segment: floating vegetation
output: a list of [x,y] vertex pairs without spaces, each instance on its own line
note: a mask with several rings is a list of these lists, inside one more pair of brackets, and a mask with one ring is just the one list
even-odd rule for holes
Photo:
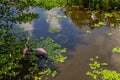
[[117,48],[113,48],[112,52],[115,52],[120,53],[120,47],[115,47]]
[[33,76],[35,77],[34,80],[43,80],[43,76],[41,75],[44,75],[45,76],[46,74],[46,78],[44,79],[48,80],[47,76],[51,74],[52,77],[55,77],[57,75],[57,71],[51,71],[51,69],[49,68],[44,71],[38,73],[39,76]]
[[52,77],[55,77],[57,75],[57,71],[53,71],[52,73]]
[[111,13],[104,13],[104,18],[113,17],[113,14]]
[[67,57],[65,57],[60,53],[65,53],[66,52],[66,48],[64,48],[62,49],[60,45],[55,42],[52,38],[49,37],[47,38],[38,44],[36,44],[36,47],[43,47],[45,49],[47,49],[45,50],[49,53],[47,53],[49,58],[53,60],[55,62],[64,62],[65,61]]
[[93,62],[89,64],[89,66],[91,70],[92,71],[89,71],[85,74],[92,77],[93,79],[94,80],[120,80],[120,73],[117,72],[113,70],[104,69],[104,67],[107,67],[109,65],[106,63],[102,63],[97,61],[98,58],[99,60],[99,57],[95,58],[91,58],[89,59]]
[[107,25],[103,22],[99,22],[97,23],[96,23],[92,26],[99,28],[101,26]]

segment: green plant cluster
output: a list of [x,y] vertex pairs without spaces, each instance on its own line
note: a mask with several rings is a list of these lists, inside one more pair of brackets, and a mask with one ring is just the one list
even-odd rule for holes
[[39,43],[40,44],[36,44],[36,47],[43,47],[45,49],[47,49],[45,50],[49,53],[47,53],[49,58],[53,60],[55,62],[64,62],[67,57],[65,57],[60,53],[65,53],[66,52],[66,48],[61,49],[63,48],[51,38],[49,37],[47,38]]
[[98,28],[101,26],[107,25],[103,22],[99,22],[97,23],[96,23],[92,26]]
[[[41,76],[35,76],[35,80],[42,80],[42,76],[40,75],[46,75],[46,76],[51,74],[52,77],[55,77],[57,75],[57,71],[51,71],[51,69],[49,68],[44,71],[37,73]],[[47,80],[49,78],[46,77],[45,79]]]
[[113,48],[112,52],[115,52],[120,53],[120,47],[115,47],[117,48]]
[[91,10],[119,10],[120,8],[120,0],[67,0],[67,4],[71,6],[75,6],[75,5],[80,8],[82,9],[87,8]]
[[104,18],[113,17],[113,14],[111,13],[104,13]]
[[[44,5],[39,2],[44,0],[0,0],[0,60],[0,79],[13,79],[17,80],[20,79],[24,80],[29,79],[36,79],[36,77],[34,77],[34,74],[37,74],[38,70],[40,73],[42,68],[37,67],[42,65],[39,65],[38,60],[42,60],[41,56],[38,56],[36,51],[35,51],[31,49],[36,49],[40,47],[46,48],[44,49],[47,50],[48,54],[48,58],[54,62],[64,62],[66,58],[60,53],[66,52],[66,48],[62,49],[60,45],[56,43],[53,39],[49,38],[46,39],[41,42],[36,42],[36,39],[35,39],[29,35],[24,31],[18,28],[15,28],[13,24],[16,23],[25,23],[29,21],[31,21],[39,16],[38,14],[31,13],[27,13],[27,9],[28,11],[30,7],[32,7]],[[23,49],[28,46],[29,50],[26,54],[27,55],[23,54]],[[54,78],[55,76],[57,73],[58,72],[54,71],[51,73]],[[54,1],[49,2],[50,5],[50,2],[52,6],[49,7],[59,6],[52,3]],[[46,4],[45,4],[46,6],[48,5]],[[56,2],[59,0],[55,1]],[[57,2],[56,4],[58,4]],[[47,65],[46,63],[45,65]],[[48,65],[47,67],[49,67]],[[47,63],[47,60],[46,61]],[[45,70],[46,72],[46,69]]]
[[35,2],[36,2],[43,7],[43,6],[48,9],[52,8],[53,7],[60,7],[65,5],[66,3],[66,1],[64,0],[35,0]]
[[[98,55],[96,58],[91,58],[89,59],[93,62],[89,64],[89,66],[91,70],[92,71],[89,71],[86,73],[87,75],[92,77],[93,79],[94,80],[120,80],[120,73],[116,72],[118,71],[106,69],[108,65],[107,63],[102,63],[97,61],[97,59],[99,59]],[[106,68],[105,69],[105,67],[106,67]]]

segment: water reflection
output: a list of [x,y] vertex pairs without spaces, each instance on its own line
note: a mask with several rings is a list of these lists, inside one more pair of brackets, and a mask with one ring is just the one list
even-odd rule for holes
[[[117,22],[113,19],[102,19],[100,14],[96,15],[98,16],[99,20],[103,20],[107,25],[106,26],[102,26],[99,28],[92,28],[88,26],[93,24],[92,22],[88,23],[83,23],[84,19],[86,19],[84,14],[89,14],[87,15],[86,15],[88,19],[90,22],[90,18],[88,18],[89,15],[90,17],[89,13],[83,12],[82,13],[77,15],[75,13],[78,11],[74,12],[73,10],[73,16],[71,16],[71,18],[74,24],[78,26],[73,26],[76,27],[79,31],[81,33],[76,33],[77,38],[82,41],[84,42],[84,44],[78,43],[71,47],[74,47],[74,50],[68,54],[72,54],[73,58],[69,60],[64,64],[60,64],[59,66],[59,70],[62,72],[54,79],[51,80],[74,80],[72,79],[79,80],[94,80],[89,77],[86,76],[86,72],[89,70],[88,66],[89,62],[89,58],[91,57],[100,56],[100,61],[105,62],[107,62],[109,64],[108,69],[113,69],[119,71],[120,71],[119,66],[120,68],[120,64],[119,54],[116,54],[112,53],[112,49],[120,44],[119,37],[120,31],[118,27],[119,22],[115,23]],[[111,24],[114,23],[116,28],[112,28]],[[92,33],[87,33],[86,30],[90,30],[91,32]],[[83,19],[78,19],[81,17],[83,17]],[[77,29],[76,32],[78,32]],[[79,15],[80,17],[77,16]],[[84,16],[80,16],[83,15],[84,15]],[[76,40],[73,42],[74,43]],[[79,30],[78,28],[79,26]],[[110,34],[111,32],[111,36]]]
[[[68,60],[63,64],[58,64],[58,68],[60,72],[58,76],[55,78],[51,78],[51,80],[92,80],[90,77],[86,76],[86,73],[89,69],[89,65],[88,67],[90,57],[100,56],[100,61],[107,62],[108,62],[110,66],[108,68],[112,69],[119,70],[120,65],[118,64],[120,60],[119,59],[120,54],[113,54],[112,52],[112,48],[117,47],[119,46],[120,42],[119,40],[120,36],[119,37],[120,32],[118,27],[116,26],[119,26],[119,20],[118,22],[116,21],[112,18],[105,19],[103,18],[103,14],[96,14],[96,15],[99,20],[100,21],[102,21],[107,25],[103,26],[98,27],[100,28],[91,27],[95,24],[94,23],[90,17],[90,12],[89,12],[74,10],[65,15],[69,16],[66,18],[57,18],[56,16],[61,15],[63,16],[64,14],[64,10],[62,10],[59,8],[53,8],[53,9],[49,11],[42,9],[38,8],[34,8],[34,12],[36,12],[40,14],[40,19],[34,20],[33,21],[31,24],[28,23],[23,25],[26,26],[30,25],[30,29],[26,28],[26,30],[31,31],[32,29],[32,33],[31,34],[39,37],[43,36],[46,37],[50,36],[51,37],[57,42],[63,46],[64,47],[68,48],[68,54],[72,55],[73,57]],[[49,33],[48,30],[49,27],[56,27],[60,29],[61,29],[61,31],[53,34]],[[113,29],[112,25],[114,23],[117,28],[114,27]],[[47,23],[47,19],[52,19],[48,22]],[[51,14],[50,15],[51,11],[56,14]],[[55,17],[49,18],[52,16],[54,16]]]
[[23,30],[27,31],[32,37],[32,31],[34,30],[33,23],[34,22],[29,23],[29,22],[25,23],[20,24],[20,26]]
[[49,10],[48,10],[45,12],[47,20],[47,22],[48,22],[50,27],[53,28],[61,29],[61,26],[59,22],[59,18],[60,18],[65,14],[58,14],[61,13],[61,8],[54,8]]

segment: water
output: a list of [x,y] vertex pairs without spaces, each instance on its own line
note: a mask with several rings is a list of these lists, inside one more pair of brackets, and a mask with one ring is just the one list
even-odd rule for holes
[[[66,12],[67,18],[63,17],[59,18],[53,17],[54,21],[47,21],[48,17],[46,13],[50,12],[49,11],[42,9],[38,8],[34,8],[33,11],[40,14],[40,19],[33,20],[32,24],[27,25],[32,27],[30,31],[29,29],[28,32],[32,35],[40,37],[42,36],[45,37],[51,37],[57,42],[63,46],[61,47],[66,47],[68,50],[66,54],[68,55],[68,58],[65,63],[55,65],[59,68],[58,69],[59,73],[58,74],[55,78],[51,78],[51,80],[94,80],[87,76],[86,77],[86,72],[91,69],[89,69],[89,62],[90,64],[89,58],[93,57],[98,56],[100,57],[99,61],[103,62],[107,62],[109,64],[108,69],[110,69],[120,71],[119,66],[120,68],[120,65],[117,63],[120,63],[119,54],[114,54],[112,51],[113,48],[116,47],[120,46],[120,29],[118,28],[112,28],[110,27],[110,23],[112,23],[115,21],[112,19],[106,20],[102,18],[102,15],[98,14],[97,16],[99,20],[99,21],[103,21],[107,24],[107,28],[106,26],[102,26],[99,28],[94,28],[92,27],[94,23],[90,18],[90,12],[74,10],[68,13],[69,12]],[[64,13],[66,9],[62,9],[58,8],[59,9],[55,9],[55,15],[54,12],[54,8],[52,12],[49,16],[53,14],[56,16],[61,15],[59,16],[64,16]],[[49,32],[48,31],[49,27],[52,27],[51,25],[54,25],[50,22],[54,22],[55,25],[53,27],[58,26],[60,30],[61,31],[53,34]],[[24,27],[24,24],[21,26]]]

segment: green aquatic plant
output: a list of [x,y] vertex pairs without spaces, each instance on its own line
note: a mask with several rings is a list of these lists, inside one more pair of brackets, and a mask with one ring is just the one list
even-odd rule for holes
[[102,0],[102,2],[101,2],[104,9],[109,9],[110,5],[110,0]]
[[[16,77],[16,76],[20,76],[25,78],[23,79],[30,79],[30,76],[35,74],[36,72],[40,70],[38,66],[43,66],[38,64],[37,60],[42,59],[41,57],[37,56],[35,51],[31,50],[33,51],[28,50],[30,49],[42,47],[48,52],[47,54],[49,59],[50,59],[51,62],[52,60],[52,65],[54,65],[54,61],[56,63],[61,62],[61,63],[65,61],[67,57],[66,57],[61,54],[66,52],[66,48],[63,48],[58,44],[51,38],[42,38],[42,41],[40,42],[36,42],[36,39],[32,37],[29,36],[30,37],[28,43],[27,41],[27,45],[26,42],[28,38],[27,37],[27,36],[24,36],[27,38],[22,39],[23,36],[23,35],[27,35],[25,33],[19,37],[17,36],[19,36],[19,32],[16,32],[16,35],[11,35],[7,33],[6,35],[9,35],[8,39],[1,40],[1,45],[0,45],[1,47],[0,54],[1,52],[0,57],[0,73],[1,79],[5,79],[5,77],[6,75],[12,78],[12,79]],[[45,74],[46,72],[49,76],[48,71],[54,78],[56,74],[56,72],[51,73],[49,69],[47,70],[45,70]],[[29,47],[27,52],[24,54],[23,55],[22,50],[24,49],[24,45],[25,46]],[[46,64],[48,63],[44,64],[44,66],[48,67],[50,66]],[[27,74],[22,71],[25,71],[30,74]],[[19,75],[22,73],[22,74],[24,73],[24,75],[23,76]],[[45,61],[49,63],[49,60],[47,60]],[[7,44],[6,45],[5,47],[3,43]],[[16,40],[13,42],[11,41]],[[27,63],[29,65],[26,65]],[[18,42],[15,41],[17,40]],[[10,47],[8,46],[11,45]],[[9,38],[10,36],[10,40]],[[25,62],[26,64],[24,64]],[[12,29],[13,31],[13,28]],[[5,36],[4,37],[5,39]],[[18,41],[19,40],[21,41]],[[17,47],[14,47],[15,46]]]
[[65,57],[61,54],[66,52],[66,48],[61,49],[63,48],[51,38],[49,37],[46,38],[46,39],[42,41],[38,44],[36,44],[36,47],[43,47],[45,49],[47,49],[45,50],[49,53],[47,53],[49,58],[56,62],[64,62],[67,57]]
[[117,48],[113,48],[112,52],[115,52],[120,53],[120,47],[115,47]]
[[57,71],[51,71],[51,69],[49,68],[45,70],[38,73],[39,76],[33,76],[35,77],[34,80],[43,80],[43,76],[42,76],[43,74],[45,76],[46,74],[46,78],[44,79],[48,80],[47,74],[48,75],[52,74],[50,75],[53,77],[55,77],[57,75]]
[[37,75],[34,80],[42,80],[42,78],[41,77],[37,77]]
[[103,22],[99,22],[97,23],[96,23],[92,26],[99,28],[101,26],[107,25]]
[[[36,44],[42,44],[41,47],[43,47],[46,49],[47,49],[49,60],[50,58],[51,62],[63,62],[65,61],[66,57],[63,56],[62,53],[66,52],[66,49],[62,49],[60,45],[56,43],[53,39],[49,39],[44,40],[41,42],[37,42],[35,37],[32,37],[26,32],[21,29],[18,28],[16,29],[14,24],[19,23],[19,24],[28,22],[39,17],[39,15],[34,13],[29,13],[29,9],[32,7],[41,6],[52,8],[51,7],[59,6],[61,2],[57,0],[19,0],[12,1],[14,0],[0,0],[0,10],[1,8],[0,15],[0,36],[1,34],[0,41],[0,79],[3,80],[13,79],[17,80],[19,79],[26,80],[31,79],[31,76],[35,75],[37,72],[42,70],[43,69],[38,67],[43,65],[39,64],[38,61],[39,60],[45,60],[35,51],[31,49],[38,48],[41,46],[36,46]],[[50,67],[47,64],[50,61],[46,60],[44,61],[47,63],[42,66],[44,66],[48,68]],[[23,54],[23,49],[25,48],[25,50],[27,46],[28,50],[26,51],[24,51],[25,54]],[[32,79],[38,79],[40,80],[42,78],[32,77]],[[46,1],[42,5],[41,1]],[[55,43],[51,44],[50,43],[52,42],[48,42],[51,41]],[[51,63],[51,65],[55,65],[52,63]],[[28,37],[30,38],[28,41]],[[48,1],[48,6],[47,4]],[[56,44],[56,48],[55,46]],[[51,46],[48,46],[49,45]]]
[[113,14],[111,13],[104,13],[104,18],[113,17]]
[[120,73],[118,73],[118,72],[114,70],[111,70],[104,68],[108,66],[108,64],[103,62],[103,63],[96,61],[100,58],[98,57],[94,58],[90,58],[90,60],[93,62],[89,64],[89,66],[91,70],[92,71],[89,71],[85,74],[92,77],[93,79],[94,80],[120,80]]
[[49,68],[44,71],[37,73],[41,75],[46,75],[44,74],[49,75],[51,73],[51,69]]
[[52,73],[52,77],[55,77],[57,75],[57,71],[53,71]]

